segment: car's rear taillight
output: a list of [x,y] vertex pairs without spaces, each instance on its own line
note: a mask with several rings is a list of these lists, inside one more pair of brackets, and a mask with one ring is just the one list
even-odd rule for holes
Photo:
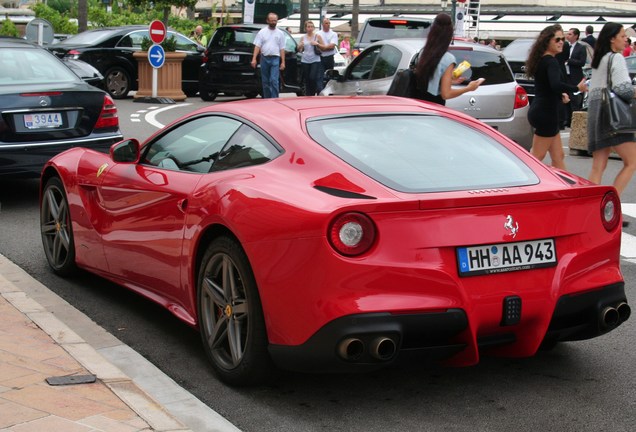
[[519,85],[516,86],[515,98],[514,109],[517,109],[522,108],[528,105],[529,101],[527,93],[524,88]]
[[374,244],[376,237],[376,231],[375,226],[370,218],[364,214],[351,212],[337,216],[330,225],[328,231],[328,238],[331,245],[338,253],[347,256],[358,256],[368,251]]
[[360,53],[360,50],[358,48],[354,48],[352,51],[352,56],[353,58],[357,57]]
[[101,112],[97,121],[94,128],[95,129],[109,128],[118,127],[118,118],[117,109],[115,104],[113,100],[109,95],[105,95],[103,104]]
[[616,192],[613,191],[606,193],[601,202],[600,215],[604,227],[608,232],[614,230],[620,222],[621,218],[621,207],[620,200]]
[[79,59],[81,52],[76,50],[69,50],[65,55],[65,57],[68,57],[74,59]]
[[202,64],[203,64],[207,63],[209,58],[208,55],[208,50],[206,49],[203,54],[202,59]]

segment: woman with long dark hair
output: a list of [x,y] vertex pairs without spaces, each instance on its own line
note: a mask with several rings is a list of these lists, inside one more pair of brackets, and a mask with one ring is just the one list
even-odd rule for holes
[[554,56],[562,52],[565,39],[561,25],[555,24],[544,28],[531,48],[526,64],[526,72],[528,76],[535,78],[535,95],[528,113],[528,120],[535,130],[532,144],[531,153],[541,161],[549,151],[553,167],[565,169],[564,156],[560,134],[559,121],[559,109],[561,105],[569,102],[568,93],[588,91],[584,79],[576,86],[567,83],[563,75],[558,61]]
[[[416,84],[414,94],[415,98],[444,105],[446,100],[459,96],[467,92],[477,89],[483,80],[470,81],[465,87],[457,88],[452,88],[452,72],[456,65],[456,59],[448,50],[453,37],[453,26],[449,15],[440,12],[435,18],[426,39],[426,43],[419,57],[415,70]],[[462,82],[461,78],[457,83]]]
[[613,148],[623,161],[623,167],[616,176],[613,185],[621,195],[636,170],[636,148],[635,135],[631,133],[607,134],[607,125],[601,124],[601,97],[603,89],[608,86],[608,67],[611,58],[611,67],[609,71],[612,83],[612,91],[619,97],[627,102],[636,97],[629,75],[625,60],[621,54],[628,42],[623,26],[617,23],[607,22],[598,36],[592,61],[592,76],[588,101],[588,149],[592,154],[593,159],[591,172],[589,176],[590,181],[599,184],[606,168],[610,152]]

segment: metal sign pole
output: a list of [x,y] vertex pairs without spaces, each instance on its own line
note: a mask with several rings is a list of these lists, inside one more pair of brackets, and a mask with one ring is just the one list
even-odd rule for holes
[[152,97],[156,99],[158,92],[158,69],[153,67],[152,70]]

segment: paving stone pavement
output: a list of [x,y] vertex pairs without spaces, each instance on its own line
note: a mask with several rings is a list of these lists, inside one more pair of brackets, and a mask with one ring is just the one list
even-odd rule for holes
[[[110,363],[61,321],[0,274],[0,432],[87,432],[190,431],[141,389],[119,369]],[[97,380],[93,383],[62,385],[49,385],[46,379],[53,377],[75,377],[95,375]]]

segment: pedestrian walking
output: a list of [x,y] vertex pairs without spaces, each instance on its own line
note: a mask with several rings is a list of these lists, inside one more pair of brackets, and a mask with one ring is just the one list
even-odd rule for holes
[[302,36],[301,40],[298,46],[298,51],[302,53],[301,62],[304,86],[305,86],[305,96],[312,96],[317,95],[321,87],[322,77],[320,73],[321,69],[321,53],[319,46],[323,44],[322,38],[315,33],[315,24],[311,21],[305,21],[305,28],[306,34]]
[[338,34],[330,28],[330,18],[324,18],[322,22],[322,30],[316,32],[323,42],[319,47],[322,52],[321,55],[321,73],[320,71],[321,80],[318,92],[322,91],[324,84],[324,72],[328,70],[334,69],[335,65],[334,57],[338,46]]
[[428,34],[426,43],[419,57],[414,73],[416,81],[412,97],[419,99],[444,105],[446,100],[451,99],[478,88],[483,80],[470,81],[465,87],[453,87],[452,84],[461,84],[465,79],[453,80],[452,73],[456,65],[456,59],[453,54],[449,53],[448,49],[453,37],[453,26],[450,16],[444,13],[440,13],[435,18]]
[[[569,44],[569,48],[567,54],[567,58],[564,63],[567,82],[575,86],[584,78],[583,68],[586,62],[587,56],[586,48],[579,42],[580,32],[578,28],[570,28],[565,36]],[[570,100],[566,107],[565,127],[571,127],[572,112],[581,110],[583,95],[578,91],[568,95]]]
[[[621,54],[629,42],[622,24],[608,22],[603,27],[597,39],[592,65],[592,76],[590,85],[588,113],[588,149],[592,154],[592,168],[588,179],[594,183],[600,184],[612,149],[622,158],[623,166],[614,180],[613,185],[621,195],[636,171],[636,148],[635,135],[632,133],[606,134],[607,126],[601,123],[601,100],[603,89],[607,87],[609,73],[611,77],[612,89],[616,96],[628,102],[635,98],[636,94],[631,82],[625,60]],[[608,72],[609,63],[611,67]]]
[[585,42],[593,48],[595,48],[596,40],[597,39],[593,36],[594,30],[593,26],[589,25],[587,25],[585,31],[586,36],[581,40]]
[[549,151],[553,167],[565,169],[564,156],[560,134],[559,119],[559,110],[564,104],[569,102],[568,93],[588,91],[584,78],[576,85],[569,84],[564,77],[558,60],[554,57],[562,52],[565,38],[561,25],[555,24],[543,29],[532,46],[526,64],[526,73],[535,79],[535,96],[528,113],[528,120],[535,130],[532,144],[531,153],[542,162]]
[[260,54],[261,76],[262,82],[263,98],[279,98],[279,80],[280,74],[285,68],[285,35],[283,31],[277,28],[278,15],[274,13],[269,13],[267,17],[267,22],[268,26],[260,30],[257,34],[254,41],[255,46],[251,63],[252,68],[256,68],[258,59]]

